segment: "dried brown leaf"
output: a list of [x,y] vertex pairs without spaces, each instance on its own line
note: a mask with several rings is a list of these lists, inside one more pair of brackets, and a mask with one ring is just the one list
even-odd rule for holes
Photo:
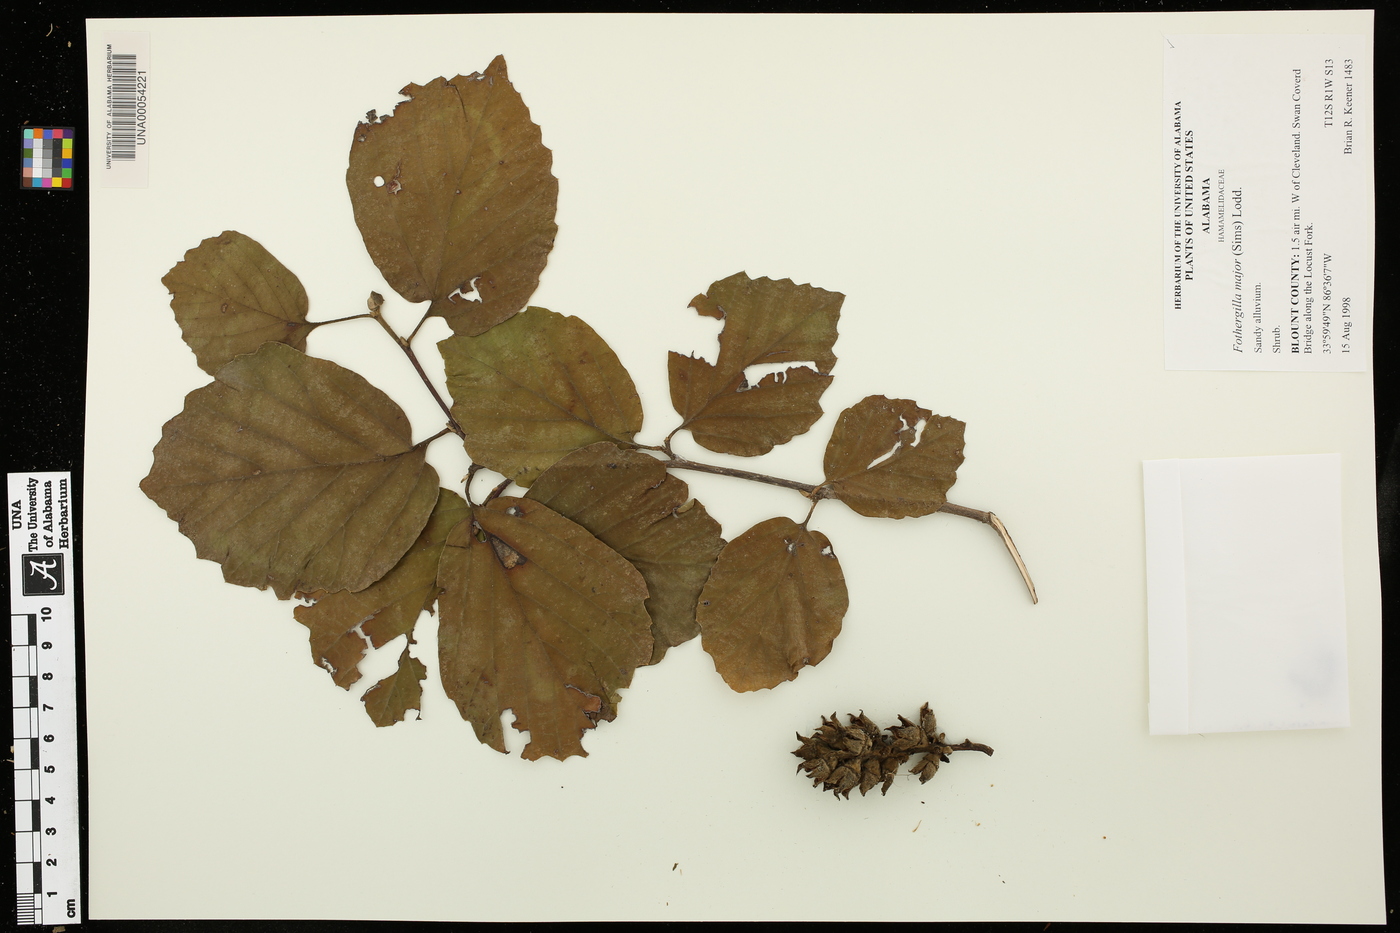
[[[700,314],[724,320],[716,363],[671,352],[668,362],[672,403],[697,442],[709,450],[745,456],[758,456],[808,430],[823,413],[818,400],[828,384],[836,358],[832,352],[843,295],[807,285],[795,285],[791,280],[751,279],[743,272],[713,283],[706,294],[697,296],[690,305]],[[792,367],[783,373],[771,373],[750,387],[744,374],[745,367],[790,362],[813,362],[817,368]]]
[[508,79],[505,61],[498,55],[483,73],[408,85],[400,93],[410,98],[396,106],[393,114],[356,126],[346,178],[356,221],[372,259],[395,290],[410,302],[432,301],[430,312],[445,318],[455,333],[477,335],[522,309],[537,286],[557,231],[554,221],[558,183],[551,173],[552,157],[521,98]]
[[803,667],[819,663],[830,651],[849,603],[844,577],[826,536],[809,530],[782,516],[760,523],[730,542],[721,554],[701,594],[697,614],[703,646],[730,687],[739,692],[770,688],[794,678]]
[[307,323],[308,298],[299,280],[258,242],[236,231],[229,231],[204,240],[171,269],[161,281],[172,294],[171,305],[185,340],[194,352],[199,366],[211,375],[237,355],[254,351],[265,342],[277,341],[305,351],[307,334],[316,326]]
[[580,737],[600,719],[613,719],[619,690],[629,685],[635,668],[647,663],[652,651],[649,618],[645,610],[646,585],[637,569],[583,528],[533,499],[501,497],[479,508],[450,532],[439,566],[440,602],[439,653],[443,686],[483,743],[505,752],[500,717],[504,709],[514,710],[516,729],[531,731],[523,758],[586,756]]
[[939,509],[946,501],[947,490],[955,483],[958,466],[963,462],[964,422],[934,414],[909,400],[870,396],[840,414],[823,458],[826,477],[821,494],[841,500],[863,516],[897,518],[927,515]]
[[376,726],[385,727],[404,720],[408,709],[421,710],[422,683],[427,673],[425,664],[410,656],[407,645],[401,654],[396,671],[375,684],[361,698],[367,713]]
[[312,358],[282,343],[266,343],[255,352],[238,357],[219,370],[214,382],[187,395],[184,411],[165,424],[151,470],[140,486],[195,543],[197,556],[221,563],[227,582],[272,589],[284,600],[296,592],[362,590],[387,574],[419,535],[437,499],[437,474],[424,460],[424,448],[413,446],[409,422],[398,405],[360,376],[329,361]]
[[699,503],[689,499],[687,483],[668,473],[661,461],[635,450],[622,450],[610,442],[599,442],[569,454],[537,477],[527,496],[541,502],[587,529],[633,564],[641,572],[650,592],[645,606],[652,619],[653,651],[651,663],[659,662],[669,647],[685,642],[700,632],[694,617],[699,594],[724,544],[720,526]]
[[628,444],[642,426],[642,406],[632,379],[606,342],[585,321],[541,308],[533,308],[477,337],[451,336],[438,344],[445,362],[453,414],[465,433],[464,444],[472,460],[527,486],[543,471],[569,452],[603,440]]
[[448,533],[470,510],[460,495],[440,487],[436,506],[422,532],[393,569],[381,579],[360,592],[311,593],[318,600],[312,605],[295,607],[293,616],[309,629],[312,659],[331,673],[337,685],[347,689],[360,679],[357,665],[370,645],[379,648],[401,634],[410,635],[423,609],[431,612],[439,591],[436,580],[438,562]]

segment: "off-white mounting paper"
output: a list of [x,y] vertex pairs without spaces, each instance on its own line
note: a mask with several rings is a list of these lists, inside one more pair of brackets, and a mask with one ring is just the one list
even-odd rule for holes
[[[1370,380],[1362,373],[1167,372],[1162,365],[1162,36],[1205,32],[1370,35],[1369,12],[1096,16],[498,16],[128,20],[90,23],[91,115],[101,114],[104,31],[149,34],[149,187],[94,189],[84,530],[92,916],[472,920],[852,920],[939,920],[1384,921],[1379,769],[1379,633]],[[839,413],[871,394],[906,400],[967,423],[965,456],[951,501],[999,515],[1025,557],[1041,598],[1035,606],[991,527],[947,513],[897,521],[861,517],[839,502],[820,502],[809,526],[830,537],[851,602],[830,656],[774,690],[731,692],[696,639],[636,673],[612,720],[585,736],[586,759],[522,761],[523,737],[506,727],[509,756],[479,744],[437,680],[437,616],[419,621],[412,653],[428,665],[421,720],[375,729],[359,693],[396,667],[401,639],[365,660],[359,685],[345,692],[312,662],[306,630],[271,593],[230,585],[139,487],[164,424],[209,379],[181,339],[161,277],[201,240],[233,229],[257,240],[303,282],[314,321],[356,314],[377,290],[390,324],[407,333],[422,313],[386,287],[355,226],[344,178],[356,122],[392,111],[403,86],[482,70],[499,54],[540,128],[560,184],[557,240],[531,304],[588,321],[634,377],[646,414],[639,442],[658,445],[677,423],[667,384],[667,351],[713,356],[720,324],[686,306],[716,280],[742,271],[843,292],[834,377],[814,428],[762,458],[718,458],[676,434],[678,454],[814,484]],[[1141,462],[1168,457],[1245,457],[1288,452],[1340,452],[1351,728],[1158,738],[1143,728],[1148,691]],[[902,776],[887,794],[836,801],[796,775],[795,741],[835,710],[892,722],[928,701],[951,739],[986,742],[996,755],[958,754],[927,785]],[[307,350],[356,371],[401,402],[418,439],[434,435],[444,419],[400,351],[371,320],[316,328]],[[693,472],[681,476],[731,539],[778,514],[802,521],[811,502],[791,490]],[[863,853],[879,853],[874,902],[833,889]],[[445,484],[468,471],[462,447],[443,437],[427,453]],[[445,325],[433,319],[413,344],[435,377]]]
[[1150,689],[1149,724],[1153,735],[1342,727],[1348,725],[1345,586],[1342,559],[1341,463],[1338,454],[1150,461],[1143,463],[1146,536]]
[[1369,35],[1172,35],[1164,37],[1164,210],[1166,366],[1171,369],[1315,371],[1366,371],[1370,365],[1374,235],[1371,39]]

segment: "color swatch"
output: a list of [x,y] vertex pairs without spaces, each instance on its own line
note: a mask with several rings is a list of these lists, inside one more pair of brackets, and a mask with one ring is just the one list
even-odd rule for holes
[[22,163],[21,187],[29,189],[71,189],[73,184],[73,149],[75,130],[71,127],[22,127],[21,131]]

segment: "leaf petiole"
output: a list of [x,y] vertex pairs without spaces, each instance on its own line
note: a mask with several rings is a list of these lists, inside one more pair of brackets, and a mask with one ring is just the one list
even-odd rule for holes
[[513,482],[512,478],[508,477],[491,490],[483,500],[483,505],[490,502],[504,493],[505,489]]
[[432,315],[431,308],[424,313],[420,320],[406,339],[408,343],[411,343],[417,334]]
[[352,320],[376,317],[377,315],[372,312],[366,312],[358,314],[322,321],[307,322],[307,325],[314,328],[330,324],[334,324]]
[[448,419],[449,429],[461,438],[465,433],[453,415],[450,408],[432,383],[410,345],[411,337],[406,339],[397,334],[383,318],[376,305],[366,316],[374,318],[405,354],[420,378]]
[[414,445],[414,449],[426,447],[434,441],[448,434],[453,433],[451,427],[446,427],[430,437],[425,439]]

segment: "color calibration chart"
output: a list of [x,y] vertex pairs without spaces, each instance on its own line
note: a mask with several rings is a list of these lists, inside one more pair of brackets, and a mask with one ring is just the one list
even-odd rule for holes
[[75,129],[71,127],[22,127],[21,132],[21,187],[31,189],[71,189],[73,184],[74,144]]

